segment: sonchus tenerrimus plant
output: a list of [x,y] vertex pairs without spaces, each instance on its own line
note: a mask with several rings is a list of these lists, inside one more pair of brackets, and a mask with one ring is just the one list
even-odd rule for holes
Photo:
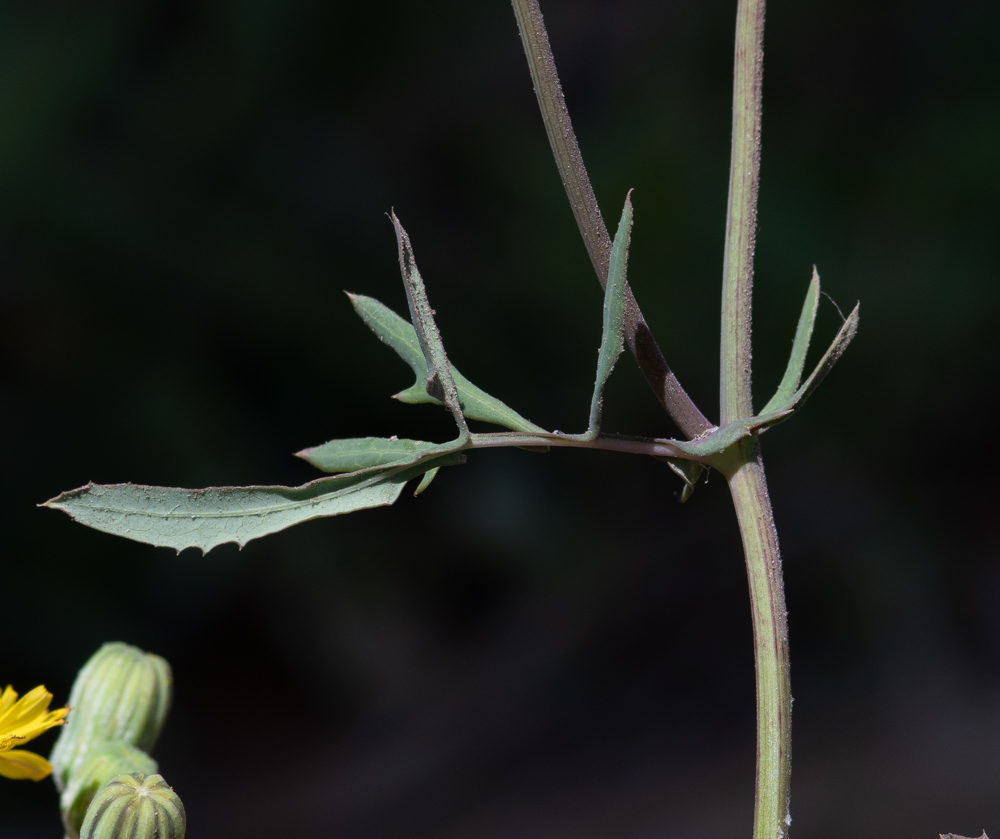
[[[718,425],[709,421],[680,385],[654,339],[626,279],[633,211],[630,195],[626,197],[613,242],[602,219],[568,115],[537,0],[513,0],[514,9],[547,133],[576,220],[597,276],[604,289],[603,333],[586,429],[577,434],[547,431],[474,385],[451,364],[408,236],[399,220],[392,215],[409,312],[409,321],[374,299],[350,294],[351,304],[369,328],[413,369],[415,383],[397,396],[403,402],[441,404],[455,420],[457,437],[446,443],[375,437],[333,440],[298,454],[320,470],[334,475],[294,488],[269,486],[225,487],[193,490],[132,485],[88,485],[46,502],[92,528],[158,546],[209,549],[229,541],[240,544],[309,520],[394,503],[407,483],[419,479],[417,494],[426,489],[441,468],[464,463],[470,450],[508,446],[545,450],[553,446],[612,450],[664,459],[683,480],[682,500],[686,500],[703,470],[713,467],[726,477],[733,498],[745,552],[752,606],[757,680],[757,766],[754,839],[778,839],[788,832],[791,741],[791,706],[787,628],[779,546],[757,438],[798,411],[847,347],[858,327],[858,308],[853,309],[816,367],[802,378],[820,297],[820,278],[814,270],[795,332],[788,366],[774,396],[755,414],[751,397],[751,300],[760,154],[762,58],[764,0],[739,0],[737,13],[731,167],[723,272],[721,352],[721,416]],[[601,430],[602,392],[626,343],[656,396],[683,435],[678,439],[654,439],[607,434]],[[508,430],[489,433],[471,432],[468,419],[490,423]],[[129,790],[141,788],[139,780],[126,783]]]

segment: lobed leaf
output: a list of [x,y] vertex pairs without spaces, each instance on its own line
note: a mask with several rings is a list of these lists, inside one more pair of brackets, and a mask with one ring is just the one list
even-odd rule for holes
[[600,428],[604,388],[617,360],[623,349],[624,313],[624,295],[633,212],[629,191],[612,248],[604,300],[602,341],[599,352],[597,372],[591,406],[587,437],[596,438]]
[[[427,377],[427,366],[413,326],[378,300],[361,295],[348,294],[351,303],[357,313],[378,338],[392,348],[412,369],[417,379],[414,385],[398,394],[396,398],[408,404],[443,403],[428,394],[424,381]],[[452,365],[451,371],[458,393],[459,401],[462,411],[467,418],[487,422],[525,433],[545,433],[543,429],[520,415],[504,403],[483,391],[473,384]]]
[[198,547],[204,553],[221,544],[232,542],[241,547],[250,541],[306,521],[395,503],[407,482],[435,468],[464,462],[464,456],[457,451],[448,454],[322,479],[294,488],[275,486],[221,487],[195,490],[144,486],[130,484],[102,485],[92,484],[64,493],[42,505],[64,511],[75,520],[98,530],[152,545],[170,547],[179,552],[187,547]]

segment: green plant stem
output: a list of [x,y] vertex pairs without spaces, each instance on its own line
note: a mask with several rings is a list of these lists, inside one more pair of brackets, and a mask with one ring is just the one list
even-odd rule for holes
[[791,723],[791,701],[787,620],[779,545],[758,442],[755,434],[733,447],[728,464],[720,467],[727,479],[736,511],[744,548],[751,600],[755,650],[757,717],[757,747],[754,839],[779,839],[787,834],[790,823]]
[[734,78],[732,148],[723,275],[723,299],[721,345],[721,424],[753,415],[751,395],[751,305],[760,157],[761,97],[763,54],[764,0],[740,0],[737,13]]
[[653,456],[692,460],[708,464],[714,461],[711,456],[701,457],[694,457],[673,447],[668,441],[644,438],[607,435],[600,435],[595,439],[586,439],[587,435],[567,435],[558,433],[525,435],[514,432],[499,432],[495,433],[472,434],[468,443],[462,449],[477,449],[507,447],[530,448],[543,448],[549,446],[583,448]]
[[[786,835],[791,822],[789,807],[791,759],[791,704],[788,635],[779,546],[756,433],[731,448],[715,465],[726,475],[737,514],[747,565],[755,644],[757,712],[757,758],[754,839],[780,839]],[[721,424],[752,416],[751,383],[751,309],[760,155],[764,0],[739,0],[735,44],[732,153],[724,264],[721,353]]]
[[[582,158],[563,95],[538,0],[512,0],[516,18],[549,141],[576,221],[602,288],[606,286],[612,244]],[[625,286],[625,338],[645,378],[656,396],[680,430],[690,439],[709,431],[714,427],[693,402],[672,372],[646,323],[630,288]]]

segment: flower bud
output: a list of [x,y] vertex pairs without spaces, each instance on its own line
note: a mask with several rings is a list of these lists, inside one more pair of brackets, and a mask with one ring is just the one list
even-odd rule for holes
[[88,809],[80,833],[80,839],[120,839],[125,836],[131,839],[184,839],[186,827],[186,814],[181,800],[158,774],[148,775],[137,773],[119,775],[98,791]]
[[92,746],[78,770],[72,774],[67,785],[60,798],[60,809],[68,839],[78,839],[80,828],[88,808],[96,793],[117,775],[137,773],[151,775],[157,771],[157,763],[144,752],[123,742],[108,742]]
[[164,659],[123,643],[108,643],[96,652],[79,672],[68,701],[72,710],[49,759],[54,767],[53,777],[60,792],[64,791],[87,757],[91,747],[111,741],[120,741],[150,753],[161,730],[169,709],[171,694],[171,670]]

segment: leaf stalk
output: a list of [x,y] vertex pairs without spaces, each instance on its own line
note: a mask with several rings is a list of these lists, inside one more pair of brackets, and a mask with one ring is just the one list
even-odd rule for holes
[[521,434],[509,432],[472,434],[466,449],[479,449],[505,447],[534,448],[542,446],[583,448],[644,455],[692,460],[708,464],[713,460],[711,456],[693,455],[677,448],[674,441],[602,434],[592,438],[589,434],[568,435],[556,432],[544,434]]

